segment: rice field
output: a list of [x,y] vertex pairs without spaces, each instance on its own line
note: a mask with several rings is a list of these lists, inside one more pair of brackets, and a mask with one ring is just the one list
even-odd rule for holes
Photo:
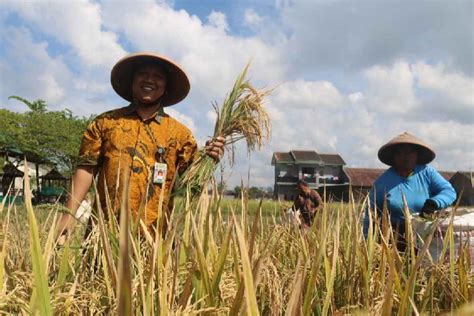
[[445,238],[444,253],[439,260],[432,260],[427,250],[428,244],[422,245],[416,252],[414,239],[408,239],[408,251],[400,254],[392,244],[393,238],[386,220],[373,221],[375,231],[365,240],[361,228],[361,218],[364,206],[356,203],[328,203],[317,216],[311,229],[303,231],[285,221],[283,210],[289,205],[271,201],[250,201],[245,198],[230,201],[204,192],[199,197],[178,199],[165,237],[160,228],[164,218],[159,218],[154,235],[140,229],[140,223],[135,222],[123,211],[120,218],[107,220],[99,212],[93,217],[91,233],[84,239],[85,224],[79,223],[73,237],[61,248],[55,242],[55,223],[63,208],[59,203],[33,207],[26,196],[25,205],[0,205],[0,314],[39,315],[113,314],[126,315],[324,315],[351,314],[368,315],[470,314],[474,313],[473,296],[473,276],[470,270],[469,248],[464,247],[459,250],[459,257],[447,256],[454,246],[450,238]]

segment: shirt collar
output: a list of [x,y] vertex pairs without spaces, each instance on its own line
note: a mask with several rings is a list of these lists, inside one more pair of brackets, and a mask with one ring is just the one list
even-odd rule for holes
[[[161,107],[155,112],[154,116],[154,120],[159,124],[161,123],[161,118],[165,116],[165,113],[163,107]],[[125,115],[131,115],[135,113],[136,113],[136,106],[132,103],[130,103],[125,109]]]

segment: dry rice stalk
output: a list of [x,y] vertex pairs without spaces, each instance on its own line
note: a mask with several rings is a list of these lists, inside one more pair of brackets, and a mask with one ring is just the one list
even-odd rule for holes
[[[243,71],[237,78],[231,92],[227,96],[221,108],[217,104],[213,104],[217,117],[214,129],[213,139],[219,136],[224,137],[227,148],[230,148],[230,161],[232,165],[234,161],[234,144],[241,139],[245,139],[248,153],[261,148],[270,135],[271,127],[269,116],[263,106],[263,99],[272,91],[255,89],[245,78],[250,64],[247,64]],[[205,154],[205,150],[201,149],[198,154],[198,156],[179,180],[177,184],[178,190],[188,188],[192,191],[200,191],[209,181],[217,167],[217,162]]]

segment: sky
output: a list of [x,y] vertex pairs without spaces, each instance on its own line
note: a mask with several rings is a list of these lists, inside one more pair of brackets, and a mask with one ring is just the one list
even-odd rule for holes
[[261,150],[248,155],[244,146],[238,146],[233,167],[224,159],[225,172],[224,177],[230,188],[243,182],[252,186],[273,186],[274,171],[271,162],[273,151],[314,150],[319,153],[339,153],[349,167],[381,168],[385,166],[377,159],[377,150],[390,139],[406,130],[433,146],[437,156],[432,165],[442,171],[471,171],[474,167],[474,1],[438,0],[423,1],[401,0],[397,1],[279,0],[167,0],[111,1],[74,0],[66,1],[1,0],[0,7],[0,107],[15,111],[25,111],[27,107],[15,100],[8,100],[9,95],[18,95],[30,100],[44,99],[50,110],[70,109],[77,116],[87,116],[127,105],[126,101],[115,94],[110,84],[110,70],[117,61],[128,53],[146,50],[168,56],[184,68],[191,80],[191,92],[184,101],[165,110],[169,114],[190,128],[201,146],[212,133],[215,119],[212,103],[221,104],[237,76],[246,64],[251,61],[249,80],[255,87],[275,89],[264,103],[272,122],[272,135],[266,146]]

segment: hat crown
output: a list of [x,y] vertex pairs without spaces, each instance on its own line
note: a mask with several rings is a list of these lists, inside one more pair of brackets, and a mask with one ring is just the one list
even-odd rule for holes
[[405,132],[397,136],[392,139],[380,148],[378,154],[378,158],[384,163],[391,166],[395,163],[394,162],[395,148],[400,144],[409,144],[413,145],[417,147],[418,155],[417,164],[426,164],[432,161],[436,157],[434,150],[428,145],[424,142],[408,132]]
[[163,106],[167,106],[175,104],[183,100],[188,95],[190,88],[190,82],[184,70],[175,62],[168,58],[152,52],[136,52],[128,55],[118,61],[113,68],[111,72],[111,83],[116,93],[126,100],[133,101],[132,82],[134,73],[138,66],[148,62],[161,64],[167,71],[167,81],[166,92],[161,101]]
[[416,144],[423,143],[422,141],[415,136],[405,131],[401,134],[395,137],[388,142],[391,143],[405,143],[409,144],[411,143]]

